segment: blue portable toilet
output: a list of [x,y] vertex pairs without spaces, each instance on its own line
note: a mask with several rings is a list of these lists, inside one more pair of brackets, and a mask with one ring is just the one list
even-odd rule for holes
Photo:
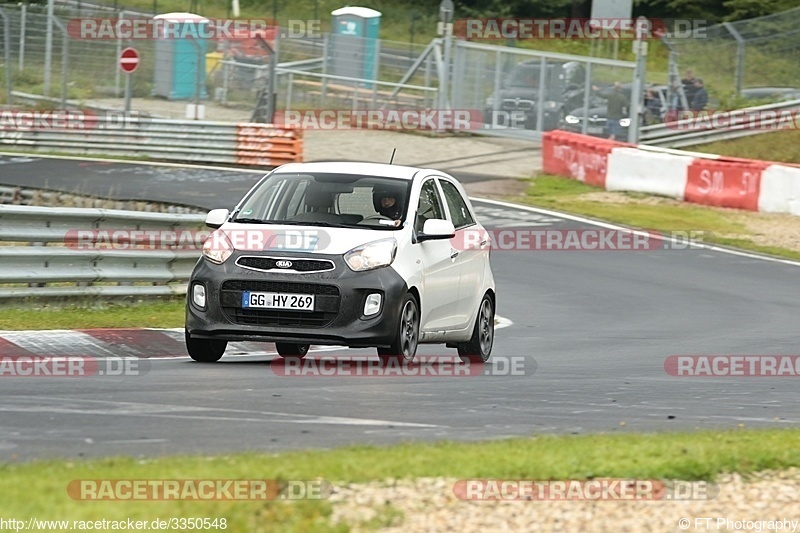
[[332,11],[333,21],[331,61],[332,65],[332,73],[335,75],[374,80],[378,59],[378,40],[380,25],[381,12],[365,7],[355,7],[349,6]]
[[153,95],[167,98],[171,100],[192,100],[197,98],[198,88],[200,99],[207,99],[205,61],[209,46],[208,39],[202,36],[211,34],[210,21],[204,17],[189,13],[169,13],[153,17],[160,30],[155,45],[155,61]]

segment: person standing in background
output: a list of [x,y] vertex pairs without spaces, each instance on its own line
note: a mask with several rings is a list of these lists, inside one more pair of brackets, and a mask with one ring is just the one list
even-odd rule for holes
[[694,83],[695,89],[690,105],[690,110],[696,112],[704,110],[708,102],[708,95],[701,78],[696,78]]
[[615,82],[613,90],[607,99],[607,120],[609,135],[609,139],[614,140],[621,136],[622,132],[620,124],[620,120],[627,115],[627,106],[628,102],[622,90],[622,86],[620,82]]

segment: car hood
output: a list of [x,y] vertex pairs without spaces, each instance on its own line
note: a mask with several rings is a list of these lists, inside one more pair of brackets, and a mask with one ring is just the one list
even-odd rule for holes
[[290,225],[248,224],[228,222],[220,228],[226,235],[237,251],[257,252],[257,251],[323,254],[343,254],[361,245],[378,240],[390,238],[398,238],[402,229],[396,231],[384,230]]
[[495,95],[501,99],[513,99],[517,98],[524,99],[536,100],[538,96],[538,89],[526,87],[512,87],[500,89]]
[[[588,113],[589,117],[596,115],[599,117],[605,117],[607,114],[607,106],[598,106],[589,108]],[[577,108],[568,114],[580,118],[584,117],[584,108]]]

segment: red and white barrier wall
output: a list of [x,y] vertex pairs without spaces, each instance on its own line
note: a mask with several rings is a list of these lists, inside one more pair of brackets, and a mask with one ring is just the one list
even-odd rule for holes
[[632,191],[669,196],[693,203],[758,211],[788,213],[800,216],[800,166],[658,148],[644,145],[639,146],[562,131],[553,131],[543,134],[543,172],[572,178],[613,191]]

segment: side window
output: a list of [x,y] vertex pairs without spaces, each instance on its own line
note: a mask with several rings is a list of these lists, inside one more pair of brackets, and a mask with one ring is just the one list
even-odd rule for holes
[[454,184],[448,181],[442,179],[440,182],[446,200],[453,225],[457,229],[465,227],[474,224],[475,222],[462,196]]
[[416,214],[415,225],[415,229],[418,233],[422,231],[425,221],[429,219],[445,219],[440,198],[433,179],[428,179],[422,186],[420,193],[420,198]]

